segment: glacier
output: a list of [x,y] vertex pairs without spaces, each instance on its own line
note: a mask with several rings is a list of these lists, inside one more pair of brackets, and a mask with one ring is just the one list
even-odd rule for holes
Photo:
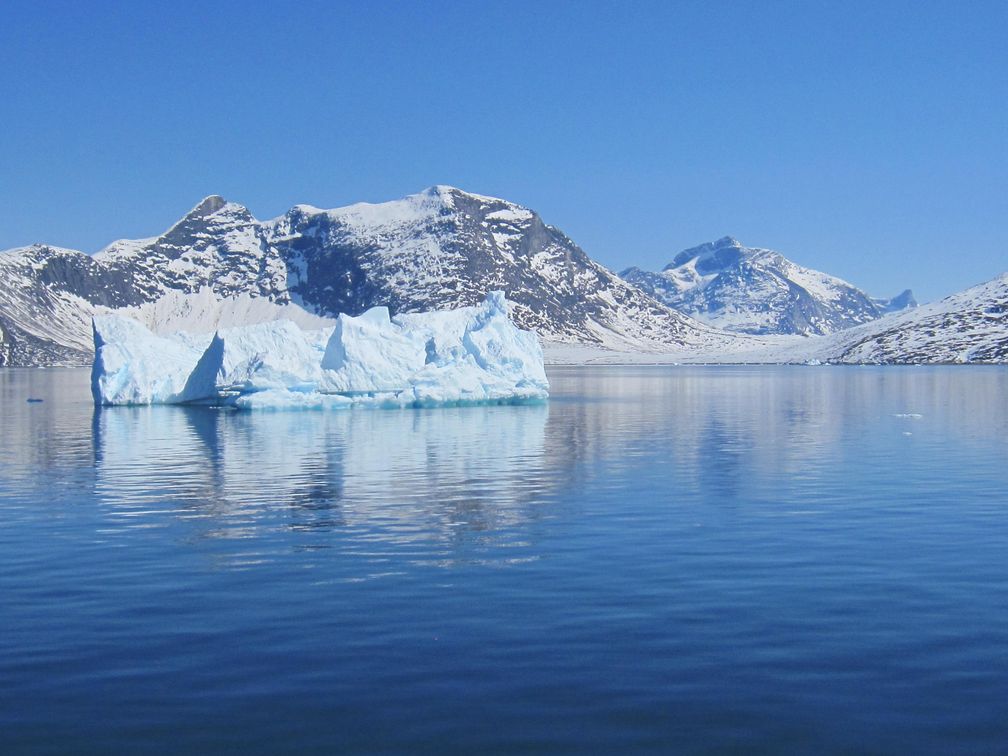
[[210,404],[246,409],[331,409],[359,406],[382,407],[409,407],[541,401],[548,397],[549,387],[541,344],[535,333],[517,328],[510,318],[504,292],[491,291],[480,306],[391,316],[387,307],[374,307],[357,316],[340,315],[333,326],[306,331],[288,319],[222,329],[210,334],[155,334],[137,320],[114,314],[94,316],[92,324],[95,353],[91,378],[93,399],[97,405]]

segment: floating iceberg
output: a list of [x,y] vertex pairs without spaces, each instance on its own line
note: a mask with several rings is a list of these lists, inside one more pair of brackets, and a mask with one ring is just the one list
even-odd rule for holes
[[490,292],[481,306],[391,317],[387,308],[377,306],[357,317],[340,315],[334,327],[308,332],[285,320],[219,330],[213,335],[155,335],[140,323],[115,314],[94,317],[95,360],[92,371],[92,391],[96,405],[209,403],[248,409],[335,408],[357,406],[408,407],[474,403],[510,403],[546,399],[549,387],[545,373],[541,346],[535,334],[517,328],[508,317],[503,292]]
[[92,393],[96,404],[113,405],[126,404],[183,403],[199,398],[186,390],[195,366],[210,342],[210,337],[200,338],[181,333],[168,336],[157,336],[139,322],[121,316],[104,315],[93,318],[93,330],[95,357],[92,369]]
[[192,371],[187,395],[197,400],[239,396],[246,393],[273,390],[285,390],[303,392],[315,390],[322,375],[320,362],[333,329],[305,331],[287,319],[264,323],[218,330]]

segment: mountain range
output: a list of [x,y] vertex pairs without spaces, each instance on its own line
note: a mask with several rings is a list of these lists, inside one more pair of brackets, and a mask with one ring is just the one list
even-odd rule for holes
[[587,346],[548,344],[549,361],[560,364],[822,364],[878,365],[889,364],[1008,364],[1008,272],[989,281],[933,302],[885,316],[863,324],[822,336],[807,337],[792,335],[750,336],[726,347],[673,350],[659,354],[647,354],[607,351]]
[[[87,365],[92,357],[90,317],[112,310],[134,317],[156,331],[204,331],[285,317],[305,327],[322,327],[340,313],[356,314],[379,304],[401,313],[473,305],[492,289],[505,290],[516,322],[554,344],[582,345],[621,353],[745,355],[745,361],[804,361],[808,355],[824,361],[910,361],[1005,360],[1004,276],[982,290],[917,310],[909,290],[891,300],[874,299],[838,278],[804,268],[769,250],[747,248],[729,237],[682,252],[659,274],[629,268],[620,277],[596,262],[562,232],[525,206],[444,186],[436,186],[399,200],[376,204],[361,203],[329,210],[299,204],[277,218],[260,222],[243,205],[208,196],[162,235],[145,239],[116,241],[95,255],[39,244],[0,253],[0,366]],[[927,339],[939,339],[950,348],[941,350]]]
[[774,250],[746,247],[731,236],[682,251],[661,272],[650,272],[634,267],[622,271],[620,275],[668,306],[716,327],[739,333],[824,335],[877,319],[888,313],[913,307],[917,304],[910,289],[891,299],[875,299],[839,278],[798,265]]
[[720,333],[667,307],[595,262],[556,227],[548,225],[533,211],[513,203],[439,185],[399,200],[378,204],[361,203],[328,211],[300,204],[274,220],[257,221],[244,206],[209,196],[157,238],[116,241],[94,256],[41,244],[0,253],[0,365],[76,364],[91,360],[90,317],[96,312],[124,308],[156,330],[178,327],[203,328],[285,316],[303,324],[384,304],[394,312],[412,312],[477,304],[490,289],[505,289],[517,323],[550,339],[648,351],[720,341]]

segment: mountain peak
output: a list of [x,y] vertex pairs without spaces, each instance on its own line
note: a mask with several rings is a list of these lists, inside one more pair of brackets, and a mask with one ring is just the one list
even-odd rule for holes
[[664,270],[672,270],[694,259],[702,262],[714,257],[723,260],[720,265],[732,261],[738,257],[739,251],[746,249],[738,240],[731,236],[725,236],[714,241],[705,243],[685,250],[676,255],[672,262],[665,266]]
[[255,219],[244,205],[229,201],[220,195],[209,195],[203,199],[182,218],[180,222],[187,222],[198,221],[222,214],[238,220],[251,221]]
[[450,203],[457,197],[473,200],[486,204],[501,204],[510,206],[521,207],[515,203],[501,198],[478,194],[450,185],[438,184],[427,188],[420,193],[421,196],[428,197],[436,197]]
[[729,235],[727,235],[717,240],[712,243],[715,249],[719,249],[729,247],[739,248],[743,247],[742,243],[735,238]]
[[197,235],[206,234],[211,227],[219,229],[243,226],[256,221],[247,208],[237,203],[229,202],[219,195],[210,195],[205,198],[158,238],[162,241],[175,246],[193,244]]
[[456,197],[478,197],[480,196],[451,185],[441,184],[437,184],[428,187],[414,196],[439,200],[450,205]]
[[213,222],[238,223],[254,222],[255,219],[247,208],[240,204],[229,201],[219,195],[209,195],[203,199],[177,222],[170,231],[184,226],[189,227],[200,225],[213,219]]
[[202,218],[217,212],[228,204],[226,200],[220,195],[210,195],[206,197],[191,210],[187,213],[185,217],[190,218]]
[[428,187],[420,193],[430,196],[442,196],[463,191],[451,185],[439,184]]
[[631,270],[625,272],[626,278],[668,306],[727,330],[753,334],[790,333],[809,335],[828,333],[878,318],[884,308],[913,307],[912,293],[905,292],[892,300],[871,300],[864,292],[836,277],[798,265],[772,250],[745,246],[733,237],[725,237],[682,251],[659,273]]
[[872,300],[879,309],[884,313],[898,312],[904,310],[916,308],[918,304],[911,289],[906,289],[898,295],[889,299],[883,298],[873,298]]

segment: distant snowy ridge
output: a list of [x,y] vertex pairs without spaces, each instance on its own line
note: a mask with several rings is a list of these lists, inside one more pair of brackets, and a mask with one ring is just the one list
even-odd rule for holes
[[823,335],[874,320],[888,312],[916,305],[909,290],[890,300],[875,300],[842,279],[797,265],[773,250],[746,247],[731,236],[682,251],[660,272],[650,272],[635,268],[627,268],[620,275],[669,306],[719,328],[741,333]]
[[916,308],[918,303],[913,294],[912,290],[906,289],[898,295],[889,299],[883,298],[872,298],[872,302],[876,305],[883,314],[888,314]]
[[923,305],[828,337],[812,351],[812,355],[825,362],[868,364],[906,363],[914,364],[959,363],[1008,363],[1008,272],[990,281],[949,296],[937,302]]
[[733,337],[699,323],[667,307],[589,258],[574,242],[531,210],[512,203],[440,185],[399,200],[377,204],[361,203],[328,211],[301,204],[274,220],[258,221],[241,205],[210,195],[161,236],[138,240],[119,240],[95,255],[40,245],[0,253],[0,365],[86,364],[90,360],[91,316],[126,308],[155,332],[244,324],[286,318],[310,327],[345,313],[355,315],[377,305],[401,313],[475,305],[489,288],[506,291],[517,324],[554,340],[652,352],[691,346],[729,344]]
[[546,345],[547,362],[555,364],[645,364],[649,363],[718,364],[1001,364],[1008,362],[1008,272],[992,280],[932,303],[913,308],[829,335],[812,337],[773,335],[757,337],[728,349],[671,350],[661,355],[603,350],[591,346],[550,343]]

